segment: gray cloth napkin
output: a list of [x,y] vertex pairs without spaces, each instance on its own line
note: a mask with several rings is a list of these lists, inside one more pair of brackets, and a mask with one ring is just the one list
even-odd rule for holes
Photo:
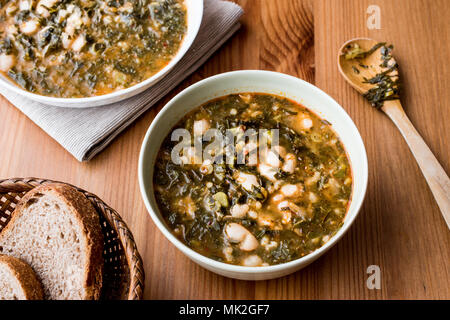
[[183,80],[197,69],[240,27],[239,19],[243,12],[240,6],[230,2],[218,0],[205,0],[203,19],[198,35],[190,49],[174,68],[156,84],[142,93],[126,100],[106,106],[82,109],[54,107],[35,102],[10,92],[1,89],[0,93],[59,143],[79,161],[88,161],[101,151],[121,132]]

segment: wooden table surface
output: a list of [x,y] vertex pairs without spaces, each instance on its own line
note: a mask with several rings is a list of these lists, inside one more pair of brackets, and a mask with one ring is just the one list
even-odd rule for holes
[[[419,169],[402,137],[386,116],[370,107],[340,76],[336,64],[337,50],[345,40],[360,36],[367,36],[395,44],[395,56],[400,65],[405,91],[402,101],[409,116],[446,171],[450,172],[449,124],[450,112],[450,45],[450,7],[447,0],[364,0],[358,1],[342,0],[298,1],[238,0],[245,12],[242,29],[196,72],[121,135],[104,151],[89,163],[79,163],[57,143],[0,96],[0,178],[35,176],[69,182],[97,194],[121,214],[132,230],[144,261],[146,276],[145,299],[417,299],[450,298],[450,233]],[[340,242],[324,256],[308,267],[292,275],[271,281],[251,282],[232,280],[211,273],[194,264],[165,239],[152,222],[140,197],[137,176],[138,153],[145,132],[158,111],[176,93],[199,80],[215,74],[237,69],[267,69],[291,74],[316,84],[339,102],[354,120],[365,142],[369,161],[369,183],[366,200],[357,220]],[[381,30],[368,30],[366,24],[368,5],[378,5],[381,10]],[[369,290],[366,285],[368,265],[378,265],[381,270],[381,290]]]

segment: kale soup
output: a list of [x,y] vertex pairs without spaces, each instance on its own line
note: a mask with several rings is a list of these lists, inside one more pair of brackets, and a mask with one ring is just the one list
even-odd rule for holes
[[230,264],[246,266],[268,266],[287,262],[303,257],[324,245],[342,226],[352,195],[352,172],[346,152],[339,138],[333,130],[332,125],[298,103],[279,96],[260,93],[243,93],[228,95],[208,102],[192,111],[179,121],[162,143],[156,159],[153,180],[156,202],[167,225],[180,240],[195,251],[207,257]]
[[166,66],[175,55],[180,47],[187,30],[186,9],[183,0],[11,0],[1,0],[0,13],[0,71],[16,84],[26,90],[40,95],[63,98],[73,98],[99,96],[130,87],[149,78]]

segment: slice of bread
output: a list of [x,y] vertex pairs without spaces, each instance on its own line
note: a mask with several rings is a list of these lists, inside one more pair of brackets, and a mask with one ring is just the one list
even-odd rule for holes
[[13,256],[22,259],[32,267],[43,286],[45,298],[61,300],[99,299],[101,289],[103,260],[102,256],[103,246],[103,241],[98,214],[88,199],[81,193],[69,186],[62,184],[47,184],[35,188],[26,194],[19,202],[13,213],[10,221],[0,233],[0,253]]
[[0,255],[0,300],[43,300],[43,292],[42,287],[31,267],[22,260],[12,257],[4,255]]

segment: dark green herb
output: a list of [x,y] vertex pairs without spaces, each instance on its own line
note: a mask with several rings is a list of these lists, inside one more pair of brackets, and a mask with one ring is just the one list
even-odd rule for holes
[[365,69],[368,69],[368,66],[364,64],[360,63],[359,62],[359,66]]
[[393,76],[391,75],[392,69],[381,73],[370,79],[366,80],[367,83],[370,83],[376,86],[368,90],[368,92],[363,95],[371,104],[375,108],[379,109],[384,105],[384,101],[391,100],[396,100],[400,98],[400,84],[398,79],[393,80]]
[[369,79],[364,79],[364,83],[369,83],[375,86],[363,95],[371,104],[374,108],[380,109],[386,100],[396,100],[400,98],[400,92],[401,88],[398,76],[398,63],[389,63],[392,59],[391,52],[394,46],[390,45],[388,46],[382,46],[380,51],[382,55],[382,62],[380,66],[388,69]]
[[9,77],[10,77],[23,88],[29,91],[34,91],[34,89],[28,77],[25,73],[17,71],[13,68],[14,69],[10,69],[8,73]]
[[81,69],[81,68],[84,64],[83,62],[79,61],[75,61],[72,71],[71,71],[69,76],[72,77],[76,74],[79,69]]
[[345,59],[349,60],[358,59],[362,59],[370,55],[381,47],[385,45],[386,43],[382,42],[384,43],[378,43],[372,47],[372,48],[367,51],[362,50],[362,48],[357,44],[349,45],[346,49],[348,50],[345,54]]
[[[364,51],[356,44],[348,46],[345,58],[350,60],[357,59],[362,59],[370,55],[377,50],[380,49],[381,57],[381,63],[379,67],[386,68],[386,70],[369,79],[364,78],[364,83],[368,83],[374,85],[374,87],[370,89],[363,95],[371,104],[375,108],[380,109],[386,100],[394,100],[399,99],[400,89],[400,84],[398,78],[398,63],[389,63],[392,59],[391,53],[393,49],[393,45],[389,45],[387,46],[385,42],[381,42],[374,45],[369,51]],[[357,75],[361,72],[354,66],[351,67]],[[359,63],[362,68],[369,68],[365,64]]]
[[131,66],[127,66],[123,65],[120,63],[116,63],[114,66],[117,70],[125,74],[131,75],[135,75],[136,74],[136,70]]

